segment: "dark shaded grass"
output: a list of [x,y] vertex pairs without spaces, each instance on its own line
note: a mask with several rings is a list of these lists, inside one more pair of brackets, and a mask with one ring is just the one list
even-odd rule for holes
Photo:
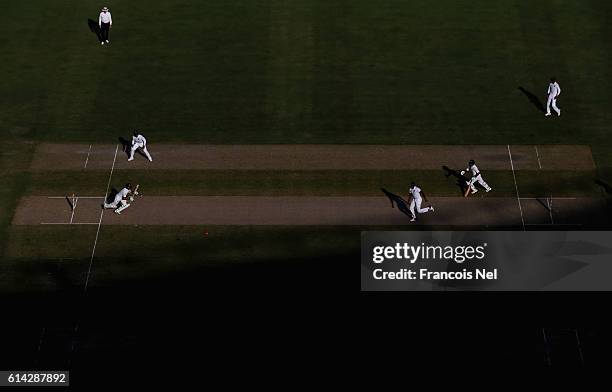
[[[444,172],[427,170],[417,171],[229,171],[192,171],[188,170],[168,171],[119,171],[114,171],[112,188],[128,182],[141,185],[140,192],[143,196],[196,195],[297,196],[381,196],[380,188],[387,188],[391,191],[406,194],[411,181],[416,181],[427,194],[433,196],[462,196],[457,177],[444,177]],[[595,182],[597,177],[594,172],[558,171],[520,171],[516,173],[520,196],[602,196],[600,186]],[[33,195],[63,195],[102,196],[108,180],[108,172],[85,172],[66,171],[61,172],[32,173],[32,181],[27,193]],[[486,180],[496,191],[489,196],[517,196],[512,173],[507,171],[490,171],[483,174]]]

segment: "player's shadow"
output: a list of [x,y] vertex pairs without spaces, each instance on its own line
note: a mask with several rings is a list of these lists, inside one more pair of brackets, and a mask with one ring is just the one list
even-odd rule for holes
[[398,209],[403,213],[412,218],[412,214],[410,211],[408,203],[406,200],[399,196],[390,192],[383,188],[381,188],[381,191],[390,199],[392,208],[394,208],[394,204],[397,205]]
[[122,151],[129,157],[131,149],[131,142],[120,136],[118,139],[122,146]]
[[529,100],[539,111],[544,112],[545,112],[545,109],[544,105],[536,95],[527,90],[520,86],[518,88]]
[[104,201],[107,203],[112,203],[119,192],[116,188],[112,188],[107,196],[106,200]]
[[612,195],[612,186],[598,179],[599,180],[595,180],[595,184],[596,184],[602,187],[605,192],[609,195]]
[[90,19],[88,19],[88,25],[91,31],[92,32],[96,35],[99,42],[102,42],[103,41],[102,37],[102,33],[100,28],[98,24],[94,20]]
[[445,177],[448,178],[451,176],[455,177],[457,179],[456,184],[459,188],[462,196],[465,192],[467,190],[468,184],[468,180],[458,171],[452,169],[445,165],[441,167],[443,169],[445,173]]

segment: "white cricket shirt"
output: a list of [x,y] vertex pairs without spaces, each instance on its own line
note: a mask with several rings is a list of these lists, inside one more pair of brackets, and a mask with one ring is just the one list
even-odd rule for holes
[[110,23],[111,26],[112,24],[112,17],[110,12],[101,12],[99,16],[99,24],[106,23]]

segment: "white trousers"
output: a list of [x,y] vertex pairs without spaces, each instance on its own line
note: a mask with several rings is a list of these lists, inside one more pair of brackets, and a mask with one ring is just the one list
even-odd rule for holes
[[491,189],[490,188],[489,185],[485,182],[480,174],[478,176],[472,177],[472,178],[469,182],[470,188],[474,191],[476,191],[476,189],[474,185],[477,182],[487,190]]
[[422,201],[422,197],[417,199],[413,199],[410,204],[410,210],[412,214],[413,218],[416,218],[415,209],[415,205],[416,207],[416,211],[420,214],[426,213],[430,211],[430,207],[425,208],[421,208]]
[[133,159],[135,151],[140,148],[141,148],[144,153],[149,160],[150,161],[152,161],[152,158],[147,149],[145,144],[139,143],[135,143],[131,148],[130,160],[131,159]]
[[560,114],[560,110],[556,105],[556,97],[551,95],[548,97],[547,104],[547,114],[551,114],[550,109],[551,105],[553,109],[559,116]]
[[109,208],[115,209],[121,206],[122,207],[127,205],[127,201],[123,199],[119,198],[114,200],[113,203],[104,203],[104,208],[106,208],[111,209]]

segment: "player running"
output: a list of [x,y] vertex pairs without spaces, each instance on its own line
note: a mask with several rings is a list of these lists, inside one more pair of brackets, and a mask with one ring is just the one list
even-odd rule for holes
[[412,215],[411,222],[416,221],[416,217],[415,208],[417,213],[421,214],[434,211],[434,208],[430,205],[425,208],[421,208],[421,205],[424,198],[427,202],[427,198],[422,190],[414,183],[416,182],[412,182],[409,190],[410,196],[410,204],[409,208]]
[[493,189],[484,181],[478,168],[475,164],[475,160],[470,160],[466,169],[461,171],[461,175],[464,175],[467,171],[471,172],[472,178],[468,182],[469,187],[464,196],[468,195],[470,188],[472,194],[478,192],[474,185],[475,181],[485,188],[486,192],[489,192]]
[[556,98],[561,94],[561,89],[555,78],[553,77],[549,85],[547,95],[548,93],[547,106],[547,111],[545,116],[550,116],[551,114],[550,107],[552,107],[559,117],[561,115],[561,111],[556,105]]

